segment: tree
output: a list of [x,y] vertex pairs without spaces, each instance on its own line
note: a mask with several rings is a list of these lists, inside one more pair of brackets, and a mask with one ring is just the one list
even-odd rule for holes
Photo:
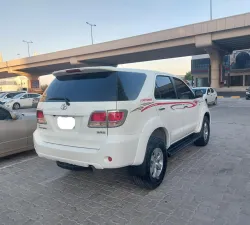
[[186,80],[192,80],[192,75],[190,70],[189,72],[187,72],[184,78]]
[[48,85],[46,84],[42,85],[41,84],[41,88],[43,92],[47,89]]

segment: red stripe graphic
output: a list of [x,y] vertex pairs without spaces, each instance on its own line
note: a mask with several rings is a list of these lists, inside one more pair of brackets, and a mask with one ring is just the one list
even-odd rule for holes
[[141,113],[142,112],[146,110],[155,106],[166,105],[184,105],[185,103],[187,109],[188,108],[192,108],[196,106],[197,106],[198,102],[196,99],[194,102],[168,102],[158,103],[154,103],[145,107],[141,109]]

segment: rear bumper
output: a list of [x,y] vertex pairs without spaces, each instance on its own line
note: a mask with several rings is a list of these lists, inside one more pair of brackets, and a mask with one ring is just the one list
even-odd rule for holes
[[[34,146],[38,156],[46,158],[51,160],[64,162],[84,167],[93,166],[97,169],[112,168],[118,168],[128,166],[133,164],[136,155],[136,151],[138,143],[139,138],[135,135],[130,135],[118,136],[109,136],[106,142],[102,145],[100,149],[96,149],[80,148],[74,147],[55,144],[47,143],[43,141],[41,136],[39,130],[36,130],[33,135],[34,142]],[[108,156],[112,158],[111,163],[108,159]]]

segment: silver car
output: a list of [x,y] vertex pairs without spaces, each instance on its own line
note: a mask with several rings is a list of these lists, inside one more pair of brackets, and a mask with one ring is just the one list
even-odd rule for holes
[[4,106],[0,105],[0,157],[2,157],[16,153],[29,150],[34,149],[33,140],[33,133],[35,130],[37,125],[35,113],[26,113],[22,114],[18,112],[14,112]]

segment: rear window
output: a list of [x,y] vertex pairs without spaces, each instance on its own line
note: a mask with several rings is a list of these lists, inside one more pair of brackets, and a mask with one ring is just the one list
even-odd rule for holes
[[45,101],[49,102],[54,101],[64,101],[63,98],[68,98],[72,102],[84,102],[107,101],[124,101],[135,100],[138,96],[142,88],[146,78],[146,75],[142,73],[126,72],[114,72],[111,71],[107,72],[102,72],[86,74],[68,75],[55,78],[48,88],[46,92],[46,97]]

